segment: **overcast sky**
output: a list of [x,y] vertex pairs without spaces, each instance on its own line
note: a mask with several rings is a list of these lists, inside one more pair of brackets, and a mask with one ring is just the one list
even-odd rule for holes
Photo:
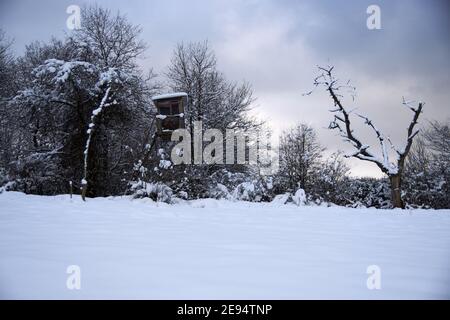
[[[331,131],[326,129],[331,117],[329,111],[332,103],[323,91],[316,91],[312,96],[302,96],[303,92],[311,91],[313,79],[317,72],[315,65],[334,64],[337,77],[343,80],[351,79],[357,90],[357,97],[352,106],[375,120],[379,127],[400,146],[404,141],[411,114],[401,105],[402,97],[426,101],[422,123],[432,120],[450,121],[450,18],[450,2],[444,0],[416,1],[412,0],[394,1],[330,1],[237,1],[233,0],[213,1],[183,1],[165,0],[159,1],[107,0],[94,2],[125,14],[131,22],[143,26],[143,39],[150,45],[141,63],[144,68],[152,68],[159,74],[163,73],[169,62],[174,45],[182,41],[201,41],[208,39],[217,56],[219,69],[231,80],[251,82],[257,99],[254,113],[266,120],[276,134],[300,121],[308,123],[315,127],[323,144],[331,151],[352,150]],[[95,1],[42,1],[0,0],[0,26],[14,41],[14,48],[17,54],[22,53],[26,44],[36,40],[47,41],[51,36],[62,37],[66,31],[67,7],[73,4],[81,6]],[[367,15],[366,10],[373,3],[381,8],[381,30],[369,30],[366,25]],[[374,165],[356,160],[350,161],[353,175],[381,176]],[[356,125],[355,130],[364,141],[376,145],[372,132],[362,125]]]

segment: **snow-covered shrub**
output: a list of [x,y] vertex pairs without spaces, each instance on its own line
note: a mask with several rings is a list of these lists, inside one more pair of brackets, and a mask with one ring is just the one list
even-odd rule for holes
[[275,196],[271,202],[272,204],[279,205],[283,205],[289,202],[292,197],[293,196],[289,193],[283,193],[285,194],[280,194]]
[[9,185],[9,190],[42,195],[51,195],[68,192],[68,181],[65,180],[63,175],[64,171],[61,167],[60,159],[56,153],[35,153],[12,163],[10,170],[10,179],[15,182]]
[[3,187],[9,180],[9,178],[7,174],[5,169],[4,168],[0,168],[0,187]]
[[404,201],[408,207],[419,208],[434,208],[438,209],[445,208],[450,208],[450,169],[450,123],[443,123],[435,122],[429,124],[429,127],[421,133],[414,143],[406,164],[403,183]]
[[242,172],[235,172],[228,170],[225,168],[216,171],[211,174],[208,180],[211,185],[214,186],[217,184],[221,184],[225,186],[230,189],[234,189],[237,185],[244,182],[248,180],[249,174]]
[[427,165],[423,168],[418,167],[412,167],[412,165],[408,164],[403,183],[403,196],[406,206],[412,208],[434,208],[438,209],[450,207],[450,199],[448,195],[450,194],[450,163],[446,165],[441,165],[437,162],[432,161],[428,161]]
[[386,179],[364,178],[356,178],[346,177],[341,186],[338,190],[335,204],[351,207],[364,207],[387,208],[391,208],[390,195],[390,190],[389,181]]
[[1,187],[1,190],[4,191],[16,191],[18,190],[17,183],[18,185],[17,181],[9,181]]
[[300,188],[296,192],[292,197],[292,200],[296,205],[301,206],[305,205],[307,202],[307,198],[306,194],[304,190]]
[[290,203],[295,205],[300,206],[315,204],[320,204],[310,198],[312,197],[307,196],[304,190],[300,188],[293,194],[289,192],[288,192],[281,194],[275,196],[271,202],[273,204],[277,205],[281,205]]
[[170,151],[174,144],[169,142],[154,151],[145,164],[148,169],[145,173],[140,173],[141,180],[164,184],[172,190],[173,194],[182,199],[186,199],[186,200],[206,197],[208,185],[205,170],[199,166],[183,165],[185,164],[174,165],[170,159]]
[[259,180],[247,181],[240,184],[233,190],[232,195],[233,200],[239,200],[255,202],[268,201],[272,200],[272,196],[270,187],[271,185],[267,181],[262,179],[257,179]]
[[130,189],[134,198],[144,198],[148,197],[155,201],[168,203],[172,203],[173,192],[171,188],[164,184],[159,182],[155,183],[145,182],[140,180],[131,184]]
[[244,182],[248,179],[248,174],[241,172],[233,172],[224,168],[215,171],[203,182],[207,184],[207,190],[206,197],[218,199],[232,199],[232,191],[240,184]]
[[188,193],[184,191],[179,191],[177,194],[178,197],[182,199],[187,200],[189,197]]
[[209,197],[211,197],[217,199],[231,199],[232,197],[227,187],[224,185],[220,183],[215,184],[217,185],[211,187],[208,193],[209,193]]
[[261,198],[256,191],[255,183],[251,182],[244,182],[240,184],[233,190],[232,198],[236,200],[250,201],[254,201],[258,202],[262,199]]
[[166,175],[159,179],[171,187],[175,194],[184,196],[184,198],[189,200],[210,197],[208,191],[209,185],[207,176],[204,169],[197,166],[176,165],[171,167],[171,169],[166,170]]
[[257,202],[264,201],[271,201],[274,196],[273,187],[273,178],[270,176],[261,176],[249,170],[247,171],[243,171],[233,172],[226,169],[222,169],[215,172],[207,179],[208,189],[207,197],[210,197],[218,199],[225,199]]

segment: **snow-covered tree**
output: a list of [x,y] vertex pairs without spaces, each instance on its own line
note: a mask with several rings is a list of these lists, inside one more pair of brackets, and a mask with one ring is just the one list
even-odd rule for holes
[[10,147],[14,138],[14,130],[13,128],[14,124],[13,113],[8,108],[9,101],[14,94],[15,89],[15,80],[14,73],[15,60],[10,49],[11,44],[12,42],[7,37],[3,30],[0,29],[0,169],[6,167],[13,157],[13,151]]
[[450,208],[450,201],[448,195],[450,192],[450,123],[431,122],[414,142],[405,165],[405,177],[404,182],[405,198],[408,205],[412,206],[438,208]]
[[[371,128],[377,137],[381,150],[381,155],[377,155],[370,150],[370,146],[362,141],[355,133],[352,128],[350,116],[352,112],[342,102],[340,91],[343,88],[349,88],[348,84],[343,86],[339,84],[338,79],[334,77],[333,72],[334,67],[318,67],[321,73],[314,81],[315,86],[324,86],[334,103],[334,108],[330,111],[335,115],[329,126],[330,129],[337,130],[343,139],[354,147],[356,150],[347,156],[375,163],[381,171],[388,176],[391,186],[391,199],[393,207],[403,208],[404,204],[402,198],[402,177],[406,159],[411,148],[414,138],[419,131],[416,127],[419,117],[423,110],[424,103],[420,102],[415,105],[411,102],[403,101],[403,105],[413,112],[413,117],[408,127],[407,132],[406,142],[404,146],[400,148],[395,147],[389,138],[382,133],[372,120],[365,116],[357,115],[363,119],[365,124]],[[391,162],[389,151],[391,148],[395,154],[395,159]]]
[[281,135],[279,149],[279,157],[280,165],[279,174],[282,184],[290,191],[294,191],[301,187],[308,193],[312,188],[320,170],[322,154],[324,149],[319,142],[315,130],[310,126],[301,123],[286,131]]
[[21,163],[27,163],[30,156],[44,167],[44,163],[53,163],[53,171],[38,169],[51,179],[46,183],[29,182],[33,184],[52,186],[55,190],[47,191],[41,187],[41,191],[25,190],[29,192],[52,193],[68,192],[69,181],[73,181],[76,188],[88,182],[87,194],[91,196],[114,194],[124,191],[138,153],[145,141],[153,113],[150,98],[154,91],[151,74],[145,77],[134,59],[141,54],[143,45],[139,38],[139,28],[131,26],[122,15],[113,15],[107,10],[97,7],[88,7],[83,10],[83,24],[81,29],[75,31],[63,41],[52,40],[49,44],[28,46],[24,58],[18,59],[19,75],[23,80],[22,88],[13,101],[13,110],[19,110],[20,122],[23,126],[20,130],[21,142],[16,144],[13,149],[20,150],[18,146],[25,145],[24,151],[18,153],[15,163],[18,169],[23,168],[27,171],[14,170],[17,179],[36,177],[35,170],[29,171],[30,166],[18,166]]

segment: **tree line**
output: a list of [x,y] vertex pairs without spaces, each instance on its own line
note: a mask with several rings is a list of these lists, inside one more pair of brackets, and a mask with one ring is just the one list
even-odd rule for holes
[[[400,150],[396,173],[389,162],[379,161],[350,129],[349,113],[336,94],[338,89],[328,68],[316,81],[316,86],[325,85],[337,108],[330,128],[339,130],[346,140],[352,141],[357,150],[352,156],[375,162],[386,175],[386,179],[355,178],[349,177],[344,153],[338,151],[327,157],[314,128],[301,123],[281,134],[279,150],[280,171],[272,176],[261,175],[258,167],[242,165],[171,165],[168,149],[156,144],[155,109],[150,97],[164,91],[182,91],[188,94],[188,105],[185,110],[186,127],[191,130],[193,121],[202,121],[204,128],[247,130],[263,130],[267,125],[249,115],[255,101],[250,83],[233,83],[218,69],[216,57],[208,42],[178,44],[174,49],[171,62],[159,78],[151,70],[143,71],[138,62],[148,45],[141,39],[141,29],[131,23],[122,15],[97,6],[83,7],[81,28],[73,31],[62,39],[53,39],[47,43],[35,42],[27,45],[22,56],[15,56],[11,49],[12,42],[4,32],[0,32],[0,184],[5,189],[45,195],[77,192],[86,197],[132,194],[137,197],[151,197],[156,200],[171,202],[175,197],[188,199],[210,197],[257,201],[291,201],[298,189],[304,190],[310,203],[326,203],[351,206],[374,206],[378,207],[407,206],[449,208],[448,196],[450,136],[449,123],[430,123],[424,132],[415,131],[415,123],[407,137],[407,149]],[[375,132],[383,147],[386,140],[369,119],[363,119]],[[422,106],[410,106],[416,115],[422,112]]]

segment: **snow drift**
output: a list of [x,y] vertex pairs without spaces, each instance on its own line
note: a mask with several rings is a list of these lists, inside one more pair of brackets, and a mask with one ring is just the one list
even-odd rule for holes
[[[48,197],[27,195],[14,192],[0,193],[0,297],[9,299],[24,298],[59,298],[68,299],[91,298],[207,299],[269,299],[336,298],[341,299],[450,298],[450,210],[395,210],[353,209],[338,207],[319,207],[241,202],[208,199],[181,202],[173,205],[126,197],[88,199],[84,204],[79,197],[71,199],[67,195]],[[80,266],[81,274],[81,290],[69,290],[66,286],[67,268],[72,265]],[[381,290],[369,290],[366,284],[368,277],[367,268],[374,265],[379,266],[381,273]]]

